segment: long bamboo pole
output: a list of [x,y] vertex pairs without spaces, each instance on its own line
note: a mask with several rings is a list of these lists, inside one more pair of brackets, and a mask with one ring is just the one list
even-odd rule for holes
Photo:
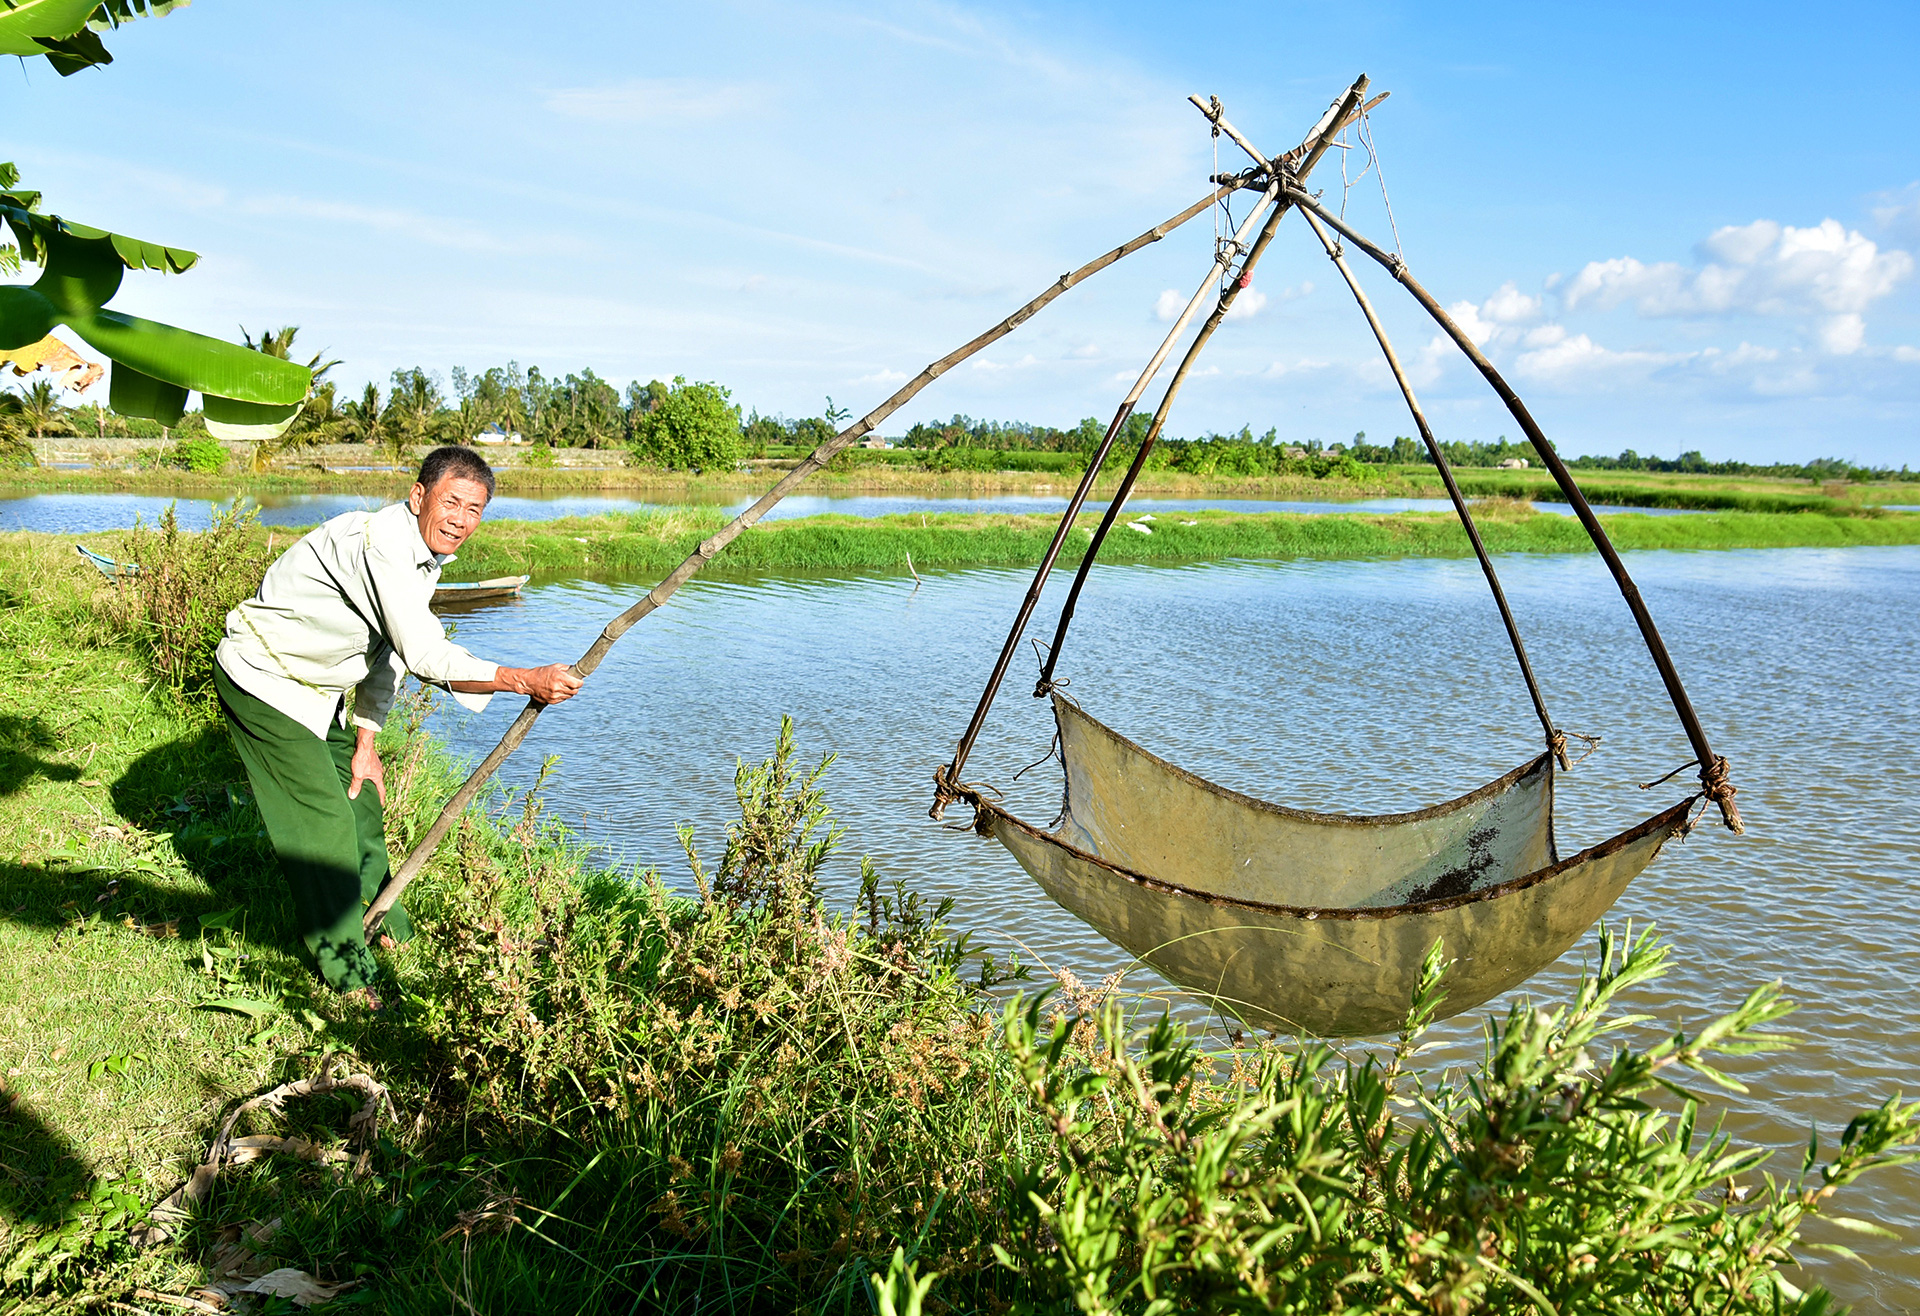
[[1241,289],[1247,286],[1288,207],[1276,206],[1240,267],[1239,277],[1229,281],[1216,306],[1194,338],[1169,383],[1147,433],[1122,478],[1078,566],[1062,608],[1042,671],[1033,690],[1035,698],[1043,697],[1054,688],[1054,672],[1081,593],[1103,543],[1117,521],[1165,425],[1172,406],[1199,355],[1225,317]]
[[1565,736],[1556,728],[1548,712],[1523,641],[1492,562],[1447,457],[1438,444],[1400,360],[1374,308],[1345,260],[1341,251],[1310,211],[1302,215],[1349,287],[1374,334],[1427,449],[1440,474],[1493,595],[1547,743],[1564,768],[1569,766]]
[[1598,519],[1565,464],[1519,397],[1479,348],[1422,284],[1414,279],[1402,258],[1369,241],[1299,188],[1290,186],[1286,193],[1296,206],[1320,219],[1390,272],[1419,302],[1483,375],[1527,436],[1572,507],[1609,570],[1637,624],[1699,763],[1703,794],[1720,808],[1726,828],[1737,834],[1744,832],[1726,759],[1715,755],[1663,640],[1640,593]]
[[[818,447],[750,507],[709,538],[644,597],[615,617],[571,670],[584,679],[594,671],[615,642],[641,620],[668,601],[672,594],[809,476],[828,464],[832,457],[867,434],[928,385],[956,365],[1005,336],[1074,286],[1162,237],[1202,213],[1242,185],[1239,180],[1219,185],[1212,193],[1167,220],[1065,275],[1003,320],[959,348],[932,363],[857,422]],[[371,903],[362,923],[370,937],[484,784],[525,737],[546,705],[530,699],[500,740],[456,792]]]
[[1276,176],[1233,236],[1233,247],[1216,248],[1215,258],[1199,286],[1121,404],[1076,489],[1035,574],[969,722],[950,762],[935,773],[935,798],[928,815],[936,821],[943,817],[946,805],[961,796],[960,775],[1012,661],[1027,624],[1042,595],[1045,583],[1124,423],[1192,319],[1210,287],[1231,263],[1231,254],[1278,195],[1282,183]]
[[[1115,439],[1120,424],[1161,364],[1214,281],[1231,268],[1233,252],[1247,249],[1243,241],[1266,203],[1287,180],[1304,176],[1327,151],[1334,136],[1359,111],[1369,79],[1363,74],[1340,96],[1336,98],[1297,149],[1270,162],[1227,122],[1216,101],[1211,106],[1189,97],[1215,127],[1240,145],[1269,179],[1262,203],[1250,212],[1228,246],[1217,248],[1213,265],[1117,415],[1066,510],[1047,553],[1043,557],[953,758],[934,773],[935,797],[928,815],[938,821],[951,801],[969,796],[960,776],[1059,553]],[[1068,599],[1068,613],[1077,597],[1092,557],[1118,513],[1188,369],[1233,299],[1226,293],[1188,351],[1156,417],[1079,568]],[[1277,207],[1256,244],[1263,250],[1285,208]],[[1051,659],[1035,692],[1037,697],[1050,686]]]

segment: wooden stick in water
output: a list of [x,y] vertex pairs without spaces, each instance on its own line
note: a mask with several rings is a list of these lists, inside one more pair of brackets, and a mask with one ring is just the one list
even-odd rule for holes
[[[670,598],[673,593],[816,470],[868,433],[945,372],[1013,331],[1045,306],[1082,281],[1153,242],[1202,213],[1240,185],[1224,184],[1190,207],[1070,273],[1064,275],[1008,317],[959,348],[931,364],[860,420],[817,448],[750,507],[708,539],[645,596],[612,620],[572,669],[582,679],[592,674],[617,639]],[[500,740],[456,792],[371,903],[362,923],[370,937],[491,775],[523,741],[545,705],[530,699]]]

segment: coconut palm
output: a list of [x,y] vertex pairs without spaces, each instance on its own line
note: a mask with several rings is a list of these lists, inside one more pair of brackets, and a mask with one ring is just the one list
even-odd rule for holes
[[30,431],[35,439],[43,439],[49,431],[57,434],[72,432],[66,420],[68,409],[60,403],[58,390],[48,380],[36,380],[18,394],[21,422],[24,428]]
[[386,442],[388,423],[380,388],[369,381],[364,388],[361,399],[344,404],[339,408],[343,427],[340,435],[344,441],[380,446]]
[[34,448],[28,437],[28,428],[24,419],[24,408],[18,395],[10,392],[0,392],[0,466],[37,466]]
[[[256,473],[265,471],[279,458],[317,443],[331,442],[341,431],[341,411],[336,405],[336,390],[333,383],[321,381],[340,360],[325,360],[325,349],[311,357],[306,367],[312,374],[314,390],[286,430],[277,437],[256,443],[250,459],[250,469]],[[292,360],[291,350],[300,326],[289,325],[275,330],[263,330],[257,339],[241,326],[243,341],[248,348],[281,360]]]

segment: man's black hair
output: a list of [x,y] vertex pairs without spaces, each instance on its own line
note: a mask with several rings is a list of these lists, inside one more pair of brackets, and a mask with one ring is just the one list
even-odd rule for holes
[[444,446],[433,449],[424,459],[416,481],[430,493],[441,480],[450,477],[476,480],[485,486],[489,500],[494,495],[496,484],[495,474],[484,458],[470,448],[458,446]]

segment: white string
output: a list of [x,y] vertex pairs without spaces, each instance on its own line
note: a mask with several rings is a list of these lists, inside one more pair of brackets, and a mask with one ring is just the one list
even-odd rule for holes
[[1393,235],[1396,253],[1405,263],[1405,257],[1384,178],[1384,171],[1374,145],[1370,128],[1370,119],[1363,104],[1359,120],[1360,124],[1359,136],[1368,151],[1370,167],[1375,170]]

